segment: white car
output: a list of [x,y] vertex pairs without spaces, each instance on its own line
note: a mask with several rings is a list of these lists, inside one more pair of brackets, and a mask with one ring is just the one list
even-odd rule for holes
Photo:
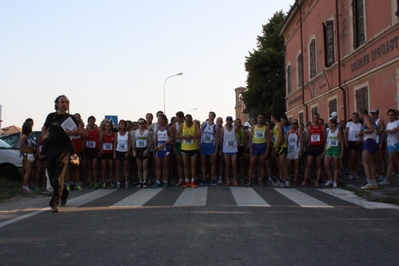
[[22,158],[19,149],[16,149],[12,147],[8,144],[2,140],[0,138],[0,178],[10,180],[20,180],[23,175],[22,176],[23,171]]

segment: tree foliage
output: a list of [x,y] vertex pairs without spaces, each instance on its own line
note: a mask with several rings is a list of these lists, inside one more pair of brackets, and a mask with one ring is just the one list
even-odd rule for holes
[[286,110],[285,105],[285,82],[284,59],[284,39],[278,35],[284,22],[285,16],[281,11],[275,13],[267,25],[262,25],[263,32],[263,36],[257,36],[257,49],[255,49],[246,57],[245,68],[248,73],[247,78],[247,90],[242,94],[246,107],[245,112],[255,116],[258,113],[262,113],[267,117],[274,113],[284,114]]

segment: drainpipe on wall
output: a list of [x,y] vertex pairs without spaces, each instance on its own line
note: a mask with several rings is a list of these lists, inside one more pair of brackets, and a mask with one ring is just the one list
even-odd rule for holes
[[341,78],[342,80],[341,73],[341,64],[340,45],[340,40],[339,21],[339,17],[338,0],[336,0],[336,10],[337,38],[337,49],[338,69],[338,86],[341,91],[342,91],[343,97],[344,120],[347,121],[347,115],[348,117],[347,110],[347,98],[346,96],[347,90],[344,89],[341,85]]
[[301,59],[302,69],[302,105],[305,106],[305,115],[304,119],[305,125],[308,120],[308,106],[309,105],[305,104],[305,91],[304,72],[304,59],[303,50],[304,52],[303,45],[303,40],[302,21],[302,11],[300,7],[299,6],[299,2],[301,1],[297,1],[296,4],[299,11],[300,19],[300,30],[301,48],[301,53],[302,61]]

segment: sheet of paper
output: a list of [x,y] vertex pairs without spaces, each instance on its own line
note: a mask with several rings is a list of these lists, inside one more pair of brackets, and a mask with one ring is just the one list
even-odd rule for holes
[[[77,129],[77,127],[75,123],[71,117],[69,116],[61,125],[61,126],[64,130],[68,130],[73,131]],[[73,137],[73,136],[69,136],[71,140]]]

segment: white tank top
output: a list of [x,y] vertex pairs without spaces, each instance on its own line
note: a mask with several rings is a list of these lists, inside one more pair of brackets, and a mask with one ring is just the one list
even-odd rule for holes
[[290,129],[287,134],[288,144],[287,151],[291,153],[298,153],[300,150],[300,142],[298,134],[298,129],[296,132],[292,133]]
[[222,152],[225,153],[237,153],[238,151],[237,142],[234,125],[230,131],[225,127],[224,127],[223,146]]
[[129,133],[127,131],[123,136],[119,134],[121,133],[119,131],[117,137],[117,142],[116,151],[121,152],[127,152],[128,150],[128,137]]
[[216,124],[210,125],[209,125],[207,121],[206,123],[204,126],[204,127],[201,132],[201,143],[212,143],[214,146],[215,144],[215,138],[216,128]]
[[[177,121],[175,125],[176,131],[177,133],[180,127],[179,123]],[[180,139],[175,138],[175,142],[177,143],[181,143],[183,141]]]

